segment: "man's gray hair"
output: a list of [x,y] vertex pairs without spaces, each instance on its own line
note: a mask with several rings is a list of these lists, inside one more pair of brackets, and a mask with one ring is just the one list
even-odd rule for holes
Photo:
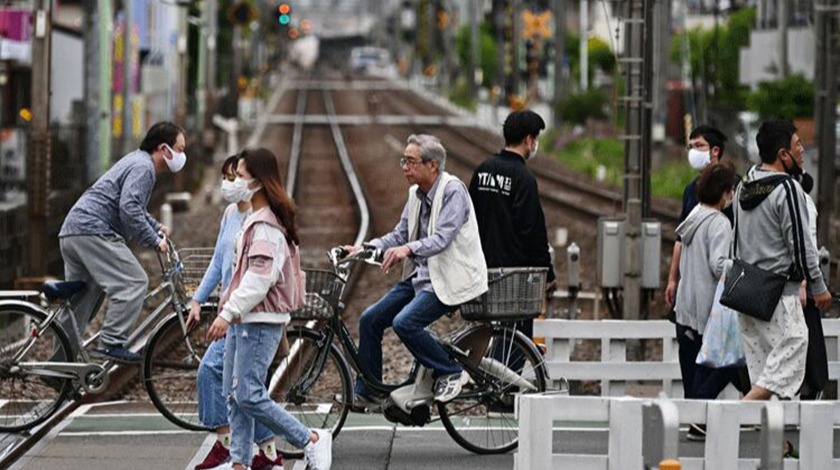
[[407,140],[407,145],[416,145],[420,147],[421,151],[421,157],[423,161],[436,161],[440,172],[445,171],[446,156],[446,152],[440,140],[436,137],[431,135],[423,134],[416,135],[412,133]]

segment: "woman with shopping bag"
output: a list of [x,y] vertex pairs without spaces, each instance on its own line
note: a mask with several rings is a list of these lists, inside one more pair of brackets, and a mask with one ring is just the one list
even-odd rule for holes
[[[700,202],[676,231],[682,242],[682,255],[680,261],[681,278],[678,286],[675,308],[680,361],[686,398],[697,399],[714,399],[731,382],[741,389],[748,389],[748,384],[741,382],[737,368],[711,368],[697,363],[697,356],[705,339],[703,335],[712,310],[716,289],[724,271],[724,264],[728,260],[732,233],[730,222],[721,211],[731,203],[737,177],[731,162],[708,165],[697,181],[697,195]],[[706,435],[701,426],[691,425],[687,438],[701,441]]]

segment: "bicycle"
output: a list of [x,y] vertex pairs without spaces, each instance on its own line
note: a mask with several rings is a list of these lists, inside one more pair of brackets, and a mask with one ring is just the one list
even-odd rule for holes
[[[116,364],[113,360],[95,361],[86,350],[99,338],[99,332],[84,340],[80,333],[70,335],[62,322],[68,322],[75,333],[80,331],[75,317],[70,310],[70,299],[86,287],[83,281],[47,281],[40,291],[15,291],[0,293],[0,432],[18,432],[30,429],[51,417],[68,397],[102,393],[109,385],[109,372]],[[169,253],[157,253],[162,275],[161,284],[146,295],[145,303],[163,292],[166,296],[133,332],[126,342],[127,346],[145,344],[143,367],[143,381],[153,404],[167,419],[182,428],[199,431],[208,429],[198,421],[196,379],[199,362],[207,346],[205,338],[206,330],[215,315],[211,304],[203,308],[199,326],[186,331],[185,324],[188,312],[183,262],[173,242],[167,237]],[[92,312],[97,312],[105,297],[102,292]]]
[[[387,396],[382,406],[368,411],[381,411],[389,421],[409,426],[424,426],[439,419],[451,437],[464,448],[478,454],[504,453],[516,448],[518,441],[518,425],[513,414],[514,395],[518,393],[539,393],[545,391],[548,375],[540,352],[534,343],[515,328],[498,321],[512,317],[535,316],[540,312],[547,269],[543,268],[509,268],[490,270],[490,292],[460,307],[462,317],[471,322],[439,340],[451,357],[459,363],[471,379],[459,396],[446,404],[437,403],[438,418],[432,418],[431,408],[434,403],[432,372],[415,362],[406,379],[400,384],[386,384],[367,376],[359,362],[357,347],[342,318],[344,291],[351,268],[357,262],[381,264],[381,253],[369,245],[355,254],[345,258],[346,252],[340,247],[332,248],[327,255],[334,270],[306,270],[306,306],[292,314],[293,321],[308,320],[308,325],[290,327],[287,333],[292,352],[272,375],[269,390],[272,397],[310,428],[328,429],[337,437],[353,404],[353,388],[351,368],[370,389]],[[299,450],[286,446],[282,451],[290,458],[300,456]]]

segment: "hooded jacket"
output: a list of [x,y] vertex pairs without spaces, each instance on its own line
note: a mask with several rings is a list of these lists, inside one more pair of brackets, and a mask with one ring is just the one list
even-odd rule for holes
[[681,276],[678,287],[675,309],[677,323],[693,329],[702,335],[712,307],[715,291],[725,263],[729,256],[732,232],[729,220],[724,214],[716,209],[699,204],[675,230],[682,240],[682,251],[680,259],[680,270]]
[[736,228],[734,239],[734,256],[763,270],[789,276],[789,281],[784,291],[785,295],[797,295],[799,283],[807,279],[810,292],[817,294],[827,291],[819,266],[817,251],[808,232],[808,213],[803,191],[799,183],[783,173],[764,170],[757,166],[749,171],[746,182],[739,187],[735,212]]

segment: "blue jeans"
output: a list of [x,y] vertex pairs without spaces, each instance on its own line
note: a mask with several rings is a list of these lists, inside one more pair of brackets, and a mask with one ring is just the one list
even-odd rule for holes
[[247,465],[252,463],[255,427],[257,423],[263,425],[276,435],[282,435],[290,444],[302,449],[309,441],[311,431],[269,397],[265,383],[265,379],[270,364],[275,355],[282,337],[283,325],[267,323],[244,323],[231,325],[227,333],[224,356],[224,390],[229,390],[228,407],[232,435],[231,452],[232,462]]
[[[367,378],[382,381],[382,342],[384,333],[387,328],[392,327],[397,335],[420,364],[433,371],[433,378],[461,372],[462,368],[455,362],[425,328],[452,309],[441,302],[433,292],[423,291],[416,294],[410,279],[396,284],[387,294],[363,312],[360,318],[359,364]],[[367,395],[373,395],[361,379],[356,381],[355,392]]]
[[[198,397],[198,412],[201,423],[208,427],[215,429],[229,424],[226,398],[230,392],[229,388],[225,391],[223,377],[225,339],[220,339],[211,343],[204,355],[199,366],[197,379]],[[254,430],[255,442],[259,444],[273,438],[274,434],[264,426],[257,423]]]

